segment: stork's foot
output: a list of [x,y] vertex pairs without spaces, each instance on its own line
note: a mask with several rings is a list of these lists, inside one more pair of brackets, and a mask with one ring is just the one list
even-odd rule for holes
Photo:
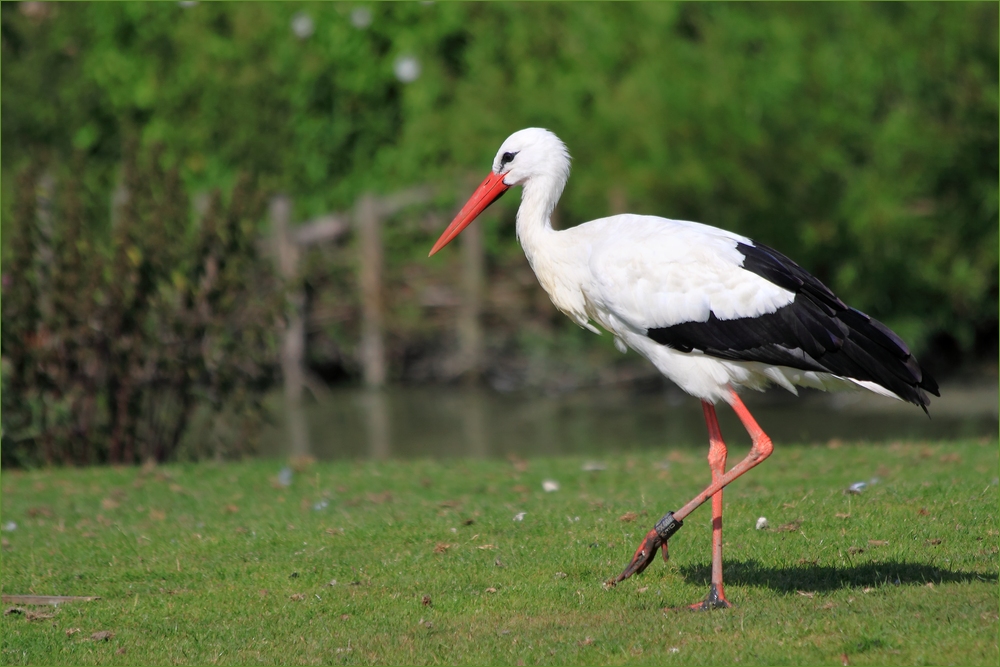
[[709,592],[703,601],[689,606],[689,609],[696,611],[709,611],[715,609],[731,608],[732,604],[725,598],[724,592],[720,592],[719,588],[715,584],[711,584]]
[[629,565],[614,579],[607,581],[606,585],[611,587],[633,575],[643,572],[654,559],[657,550],[661,549],[664,562],[669,560],[667,540],[683,525],[682,521],[675,519],[672,512],[669,512],[659,520],[654,528],[645,537],[642,543],[636,551]]
[[664,561],[668,560],[667,544],[659,535],[654,528],[645,537],[642,543],[636,551],[631,561],[617,577],[607,582],[608,586],[613,586],[633,575],[643,572],[654,559],[657,550],[662,549]]

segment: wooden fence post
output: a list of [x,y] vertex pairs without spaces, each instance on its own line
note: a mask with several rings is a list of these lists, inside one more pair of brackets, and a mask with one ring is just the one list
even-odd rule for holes
[[354,216],[358,231],[360,246],[359,269],[359,281],[362,303],[361,356],[365,386],[378,389],[384,385],[386,378],[386,363],[383,337],[382,294],[383,252],[380,229],[380,214],[378,203],[373,195],[365,194],[357,202]]
[[[391,432],[387,398],[380,390],[385,384],[387,372],[383,334],[382,274],[384,261],[381,234],[381,220],[409,206],[426,202],[434,196],[433,187],[417,186],[379,199],[368,192],[359,198],[351,214],[330,213],[291,229],[291,201],[283,196],[272,198],[270,210],[277,264],[286,284],[293,286],[288,297],[290,309],[282,347],[282,364],[292,455],[300,456],[309,454],[309,434],[301,403],[302,391],[305,385],[314,386],[304,366],[305,348],[305,293],[299,284],[298,265],[301,247],[339,238],[349,230],[353,222],[359,239],[358,278],[362,311],[360,353],[365,385],[369,390],[362,399],[370,442],[370,452],[373,458],[387,458],[391,448]],[[482,264],[480,239],[478,263]],[[481,292],[481,276],[475,293]],[[479,307],[475,307],[477,327]]]
[[372,194],[366,192],[355,204],[354,219],[360,243],[358,272],[362,310],[360,353],[366,390],[362,398],[366,421],[370,458],[377,460],[386,460],[390,453],[390,425],[385,396],[382,390],[386,377],[386,365],[382,326],[382,287],[383,253],[381,238],[381,222],[378,202]]
[[310,449],[308,427],[302,405],[302,391],[305,381],[304,357],[305,347],[305,319],[304,315],[306,296],[299,282],[298,270],[299,250],[291,233],[290,222],[292,205],[289,198],[280,195],[271,199],[270,214],[279,271],[286,285],[290,286],[288,301],[287,324],[281,348],[281,360],[284,383],[284,392],[292,457],[303,457],[309,455]]

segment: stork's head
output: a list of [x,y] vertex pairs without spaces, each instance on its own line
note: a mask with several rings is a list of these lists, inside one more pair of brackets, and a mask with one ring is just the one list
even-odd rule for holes
[[493,175],[503,175],[503,181],[508,186],[521,185],[532,178],[553,178],[565,183],[569,173],[570,157],[565,144],[552,132],[539,128],[527,128],[514,133],[504,141],[497,153],[493,163]]
[[552,132],[539,128],[527,128],[514,133],[505,140],[496,154],[491,172],[476,190],[472,196],[435,244],[428,255],[433,255],[450,242],[483,211],[513,186],[526,184],[530,181],[548,181],[547,186],[558,197],[569,175],[570,157],[565,144]]

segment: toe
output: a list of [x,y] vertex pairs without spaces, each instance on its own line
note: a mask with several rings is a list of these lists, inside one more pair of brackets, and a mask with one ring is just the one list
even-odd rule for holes
[[636,551],[630,563],[615,580],[615,583],[622,581],[635,574],[641,573],[651,562],[657,550],[663,543],[661,539],[655,530],[651,530],[645,537],[642,543]]

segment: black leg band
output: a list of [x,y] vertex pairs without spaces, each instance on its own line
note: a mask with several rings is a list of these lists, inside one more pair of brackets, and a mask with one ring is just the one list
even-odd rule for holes
[[666,541],[678,530],[682,527],[683,521],[674,519],[673,512],[668,512],[657,522],[654,528],[657,533],[662,540]]

